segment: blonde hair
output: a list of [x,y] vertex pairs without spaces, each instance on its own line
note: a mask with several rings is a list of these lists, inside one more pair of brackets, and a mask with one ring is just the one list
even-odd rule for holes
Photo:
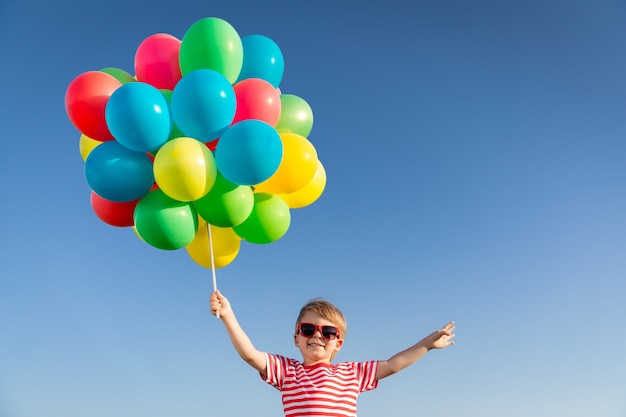
[[340,339],[345,339],[347,328],[346,319],[340,310],[330,302],[320,298],[316,298],[308,301],[300,310],[296,323],[296,335],[298,332],[298,325],[306,313],[310,311],[331,322],[338,327],[340,333],[339,336]]

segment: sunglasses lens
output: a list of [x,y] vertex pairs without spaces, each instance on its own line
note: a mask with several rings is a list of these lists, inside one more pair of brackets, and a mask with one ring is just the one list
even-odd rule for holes
[[314,335],[318,330],[320,330],[322,337],[328,340],[334,340],[338,335],[338,331],[335,327],[331,326],[324,326],[318,327],[312,324],[308,323],[300,323],[299,328],[300,334],[305,337],[310,337]]
[[322,336],[327,339],[332,340],[336,338],[337,334],[337,329],[333,327],[329,326],[323,326],[322,329]]
[[301,324],[300,327],[300,332],[302,336],[306,337],[310,337],[315,333],[316,329],[316,327],[310,324]]

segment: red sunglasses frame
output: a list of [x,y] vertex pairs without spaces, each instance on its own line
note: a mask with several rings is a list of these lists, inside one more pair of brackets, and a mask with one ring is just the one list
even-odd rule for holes
[[[298,324],[298,333],[304,337],[310,338],[314,336],[316,332],[319,332],[322,337],[326,340],[334,340],[340,337],[340,330],[336,326],[326,325],[320,326],[312,323],[302,322]],[[301,327],[304,325],[313,326],[314,328],[313,333],[309,336],[303,335]],[[330,334],[329,336],[325,336],[324,332],[325,328],[335,329],[336,333],[335,335]]]

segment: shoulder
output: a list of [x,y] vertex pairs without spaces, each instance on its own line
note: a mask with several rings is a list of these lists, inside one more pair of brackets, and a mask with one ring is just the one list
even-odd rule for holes
[[335,365],[335,369],[347,372],[353,372],[357,374],[365,374],[376,373],[379,361],[371,360],[372,361],[352,362],[348,361],[344,362],[340,362]]
[[282,355],[269,353],[265,353],[267,358],[269,362],[278,363],[282,364],[283,366],[300,367],[302,366],[302,363],[296,359],[290,358],[287,357]]
[[334,365],[335,367],[352,368],[367,366],[370,366],[376,363],[378,363],[379,362],[375,360],[372,360],[368,361],[348,361],[338,362]]

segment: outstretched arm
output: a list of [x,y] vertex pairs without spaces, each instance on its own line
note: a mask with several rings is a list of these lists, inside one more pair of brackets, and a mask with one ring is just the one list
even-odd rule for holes
[[413,346],[396,354],[386,361],[379,361],[376,379],[379,380],[400,371],[414,363],[424,356],[430,349],[439,349],[444,348],[453,344],[455,326],[454,322],[450,322],[440,329],[432,333]]
[[217,290],[210,295],[210,306],[212,314],[217,315],[218,310],[221,319],[232,343],[241,358],[262,374],[266,376],[266,361],[264,352],[257,350],[252,343],[249,338],[239,324],[227,298],[225,297]]

